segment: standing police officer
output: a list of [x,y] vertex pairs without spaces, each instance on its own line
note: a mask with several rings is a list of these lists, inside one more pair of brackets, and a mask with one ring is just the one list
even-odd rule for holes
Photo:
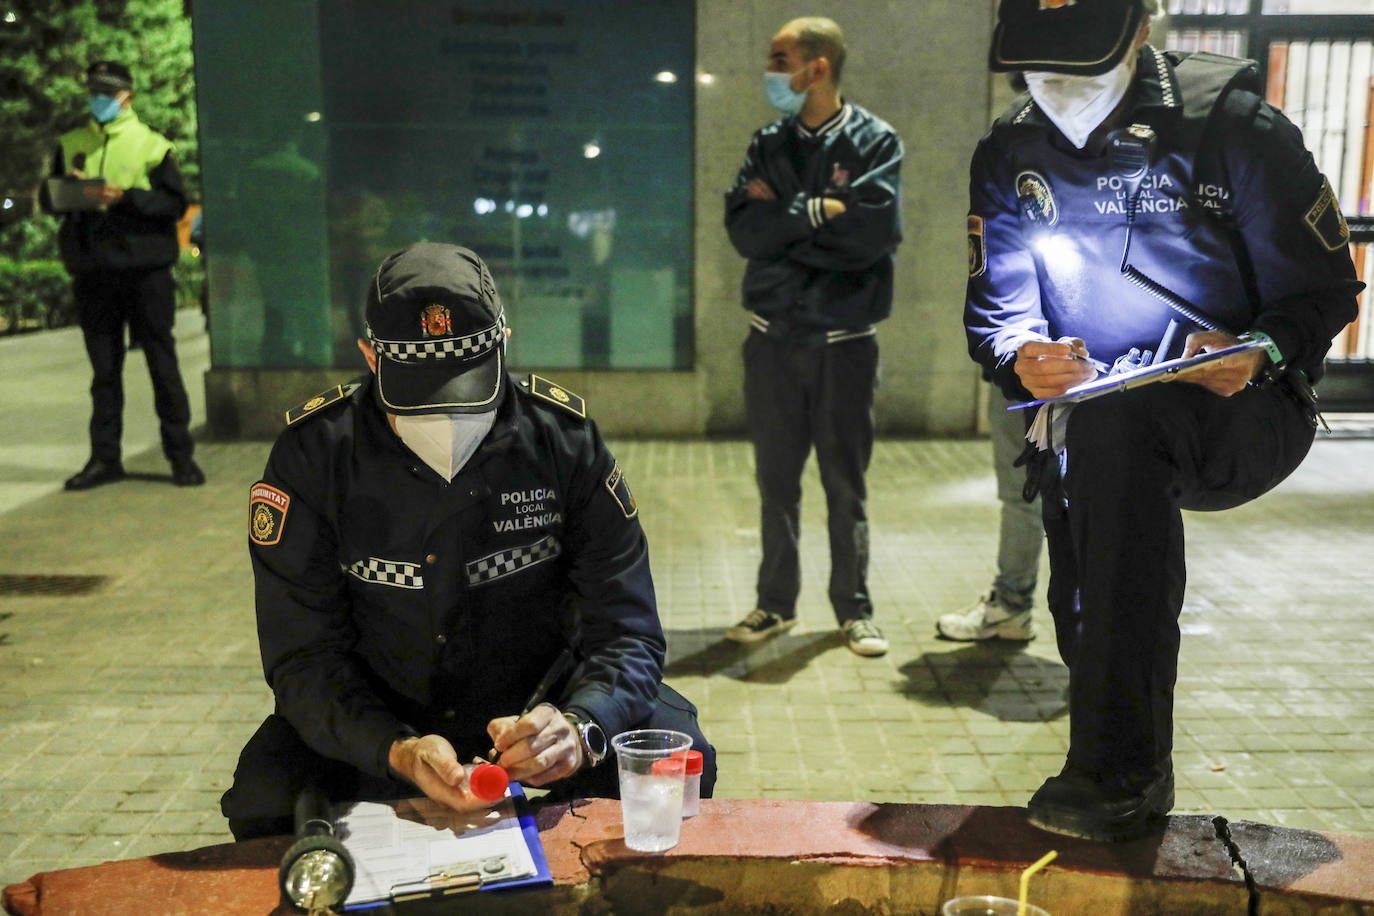
[[751,330],[744,345],[745,403],[761,501],[762,560],[759,567],[756,609],[726,632],[739,642],[758,642],[794,627],[800,576],[799,554],[801,473],[813,443],[827,502],[831,565],[829,598],[850,650],[867,657],[885,654],[889,643],[875,623],[866,580],[869,551],[865,477],[874,439],[872,408],[878,361],[875,324],[888,316],[892,305],[894,253],[900,238],[900,139],[891,126],[837,93],[846,54],[842,31],[830,18],[810,17],[789,21],[771,40],[765,84],[770,102],[787,116],[757,131],[726,202],[725,222],[732,244],[748,261],[743,282],[743,305],[752,312]]
[[965,317],[970,351],[1010,397],[1052,397],[1097,375],[1088,355],[1106,364],[1217,351],[1248,337],[1262,348],[1217,360],[1172,384],[1149,385],[1053,410],[1043,504],[1051,558],[1049,598],[1061,654],[1070,670],[1070,747],[1065,767],[1029,800],[1029,820],[1051,831],[1111,842],[1138,836],[1173,806],[1172,715],[1185,571],[1181,509],[1217,510],[1241,504],[1271,489],[1297,468],[1313,441],[1315,409],[1308,382],[1318,378],[1332,337],[1356,315],[1356,282],[1339,205],[1293,125],[1257,95],[1252,63],[1211,55],[1162,53],[1145,43],[1156,0],[1002,0],[989,58],[992,70],[1022,72],[1029,89],[981,140],[971,164],[970,271]]
[[[222,809],[236,838],[290,832],[293,800],[309,784],[336,799],[391,798],[421,792],[460,811],[486,805],[468,791],[466,762],[494,747],[512,778],[537,787],[558,782],[561,795],[619,796],[615,764],[607,761],[607,736],[635,727],[662,727],[687,732],[705,756],[702,789],[708,795],[715,778],[714,753],[697,726],[695,708],[660,680],[665,644],[656,608],[647,547],[627,480],[576,396],[536,376],[512,385],[504,369],[505,315],[488,267],[468,248],[420,242],[386,258],[370,285],[362,350],[374,374],[362,382],[337,387],[293,410],[250,497],[250,539],[263,667],[277,706],[244,749]],[[580,662],[531,712],[516,716],[567,646]]]
[[[206,478],[193,459],[194,444],[189,432],[190,408],[174,350],[175,286],[170,267],[179,257],[177,223],[187,208],[182,178],[171,143],[142,123],[132,109],[133,83],[129,69],[116,61],[97,61],[87,71],[91,121],[62,135],[52,164],[52,176],[105,179],[103,185],[87,187],[85,193],[99,207],[63,213],[59,239],[62,259],[73,280],[73,291],[85,345],[92,369],[91,455],[87,464],[64,483],[67,490],[81,490],[123,478],[121,455],[125,326],[144,352],[153,389],[163,451],[171,465],[173,483],[182,486],[202,485]],[[53,204],[44,186],[43,201],[50,210]]]

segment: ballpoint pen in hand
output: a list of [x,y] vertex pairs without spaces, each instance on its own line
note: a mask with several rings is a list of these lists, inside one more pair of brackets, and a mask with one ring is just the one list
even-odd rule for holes
[[[486,801],[494,801],[503,795],[509,782],[508,775],[499,765],[501,755],[499,751],[492,756],[490,761],[477,766],[469,778],[469,786],[474,795]],[[566,673],[575,658],[571,648],[565,648],[555,660],[551,667],[532,692],[520,712],[520,716],[526,715],[546,699],[547,694]]]

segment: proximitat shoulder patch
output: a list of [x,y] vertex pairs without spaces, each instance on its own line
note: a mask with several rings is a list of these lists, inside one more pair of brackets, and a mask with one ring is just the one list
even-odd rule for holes
[[272,486],[260,482],[253,485],[250,491],[250,537],[253,543],[263,546],[271,546],[277,544],[281,539],[291,499],[289,495]]
[[1304,220],[1326,249],[1335,252],[1348,244],[1350,233],[1333,190],[1328,180],[1323,177],[1323,187],[1317,199],[1305,214]]
[[351,394],[358,386],[357,382],[337,385],[286,411],[285,416],[286,424],[290,426],[321,409],[339,401]]
[[582,418],[586,418],[586,405],[584,400],[579,396],[535,374],[531,374],[527,381],[529,392],[535,396],[561,407]]
[[626,518],[633,518],[638,513],[637,503],[629,487],[623,471],[617,461],[605,482],[605,486],[620,507]]

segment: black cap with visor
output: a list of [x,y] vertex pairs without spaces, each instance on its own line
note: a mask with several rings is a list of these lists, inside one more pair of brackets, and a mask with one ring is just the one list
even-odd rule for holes
[[1090,76],[1106,73],[1116,66],[1129,50],[1145,12],[1142,0],[1001,0],[989,55],[989,68],[995,72],[1015,72],[1034,71]]
[[495,409],[507,384],[504,363],[505,320],[503,308],[488,266],[472,250],[452,244],[421,242],[398,251],[384,260],[371,283],[365,312],[366,336],[376,356],[376,398],[384,411],[395,414],[482,413]]

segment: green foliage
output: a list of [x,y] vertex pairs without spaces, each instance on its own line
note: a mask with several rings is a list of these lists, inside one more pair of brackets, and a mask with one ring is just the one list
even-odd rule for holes
[[58,327],[70,323],[75,319],[70,280],[61,262],[53,260],[37,260],[19,261],[0,257],[0,332],[8,332],[30,326]]
[[205,267],[203,258],[194,254],[189,250],[183,249],[178,261],[171,267],[176,286],[177,308],[200,308],[205,280]]
[[59,260],[57,237],[59,224],[56,217],[36,211],[31,217],[0,227],[0,256],[20,260]]
[[[100,59],[120,60],[132,69],[135,87],[134,109],[142,120],[174,142],[193,199],[198,197],[199,177],[190,22],[183,14],[183,0],[0,0],[0,73],[0,192],[30,196],[46,173],[59,134],[81,124],[88,117],[84,73],[90,62]],[[14,21],[8,23],[6,13],[14,13]]]

